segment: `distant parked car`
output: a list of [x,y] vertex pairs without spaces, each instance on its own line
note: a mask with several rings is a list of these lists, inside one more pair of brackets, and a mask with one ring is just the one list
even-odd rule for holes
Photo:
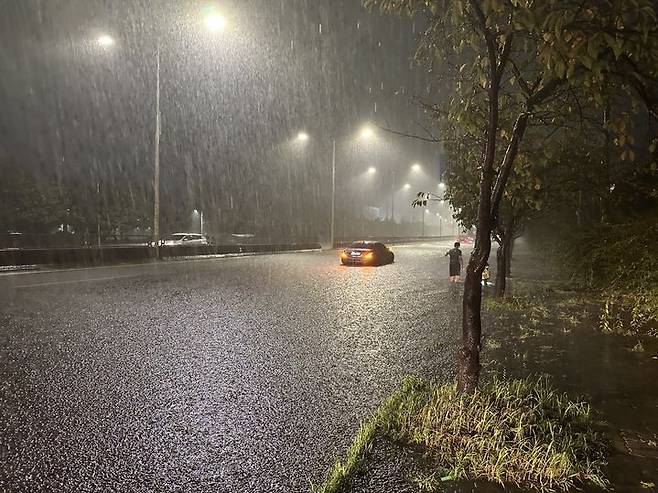
[[164,239],[163,246],[200,245],[206,245],[210,244],[207,237],[201,234],[193,233],[174,233]]
[[380,242],[362,241],[354,242],[342,251],[340,255],[342,265],[364,265],[362,266],[382,265],[394,262],[394,254],[387,246]]

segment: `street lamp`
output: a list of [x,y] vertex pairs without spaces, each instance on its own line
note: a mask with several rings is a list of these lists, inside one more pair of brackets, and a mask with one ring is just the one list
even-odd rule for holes
[[[332,169],[331,202],[330,242],[332,249],[334,245],[335,227],[335,206],[336,184],[336,139],[335,136],[332,140]],[[375,132],[369,124],[365,124],[361,129],[358,134],[359,139],[370,140],[375,136]],[[306,132],[300,131],[294,139],[299,142],[306,142],[310,137]],[[376,173],[376,168],[371,166],[367,171],[370,175]]]
[[206,16],[205,21],[206,28],[211,32],[220,32],[224,30],[226,26],[226,19],[222,15],[218,14],[210,14]]
[[[156,253],[156,257],[159,258],[159,245],[160,227],[159,223],[160,209],[160,145],[161,123],[160,98],[160,43],[158,38],[157,43],[155,56],[156,60],[156,77],[155,120],[154,159],[154,207],[153,230],[153,242],[155,246]],[[226,25],[226,20],[222,15],[215,13],[205,15],[204,22],[207,30],[214,33],[225,30]],[[108,35],[102,35],[97,38],[97,43],[103,47],[109,47],[115,44],[115,40]],[[203,228],[202,217],[201,219],[201,229]]]
[[416,163],[415,163],[411,166],[411,170],[414,172],[418,172],[422,169],[421,168],[420,164]]
[[203,212],[196,209],[194,209],[193,212],[194,215],[198,215],[199,216],[200,234],[203,234],[204,223],[203,218]]
[[412,186],[408,183],[404,184],[403,188],[406,190],[410,189],[411,187]]
[[445,189],[445,184],[444,182],[440,182],[438,185],[439,188],[441,189]]
[[366,125],[361,129],[360,134],[360,138],[368,140],[374,137],[374,132],[371,126],[370,125]]
[[97,42],[100,46],[105,47],[109,47],[115,44],[114,40],[111,36],[103,34],[104,35],[100,35],[97,39]]

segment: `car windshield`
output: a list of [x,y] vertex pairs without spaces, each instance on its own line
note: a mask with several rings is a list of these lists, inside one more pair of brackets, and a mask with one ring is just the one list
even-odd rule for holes
[[173,234],[167,237],[166,236],[166,240],[176,241],[180,241],[181,240],[187,236],[186,234]]

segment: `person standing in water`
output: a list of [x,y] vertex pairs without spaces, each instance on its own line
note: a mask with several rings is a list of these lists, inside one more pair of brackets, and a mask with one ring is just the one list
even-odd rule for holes
[[463,260],[462,253],[460,249],[460,243],[455,241],[454,247],[445,254],[445,256],[449,256],[449,276],[450,282],[456,283],[459,282],[460,278],[461,271],[463,267]]
[[482,273],[482,285],[486,287],[489,285],[490,274],[489,265],[487,262]]

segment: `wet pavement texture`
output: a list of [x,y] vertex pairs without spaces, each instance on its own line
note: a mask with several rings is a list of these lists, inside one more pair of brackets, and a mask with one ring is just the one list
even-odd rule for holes
[[353,268],[339,266],[336,252],[302,253],[98,269],[71,273],[23,274],[0,277],[0,491],[269,492],[300,492],[321,481],[336,456],[346,450],[360,424],[407,374],[451,380],[455,348],[460,336],[460,289],[447,285],[447,264],[443,256],[449,243],[395,247],[396,264],[381,267]]

